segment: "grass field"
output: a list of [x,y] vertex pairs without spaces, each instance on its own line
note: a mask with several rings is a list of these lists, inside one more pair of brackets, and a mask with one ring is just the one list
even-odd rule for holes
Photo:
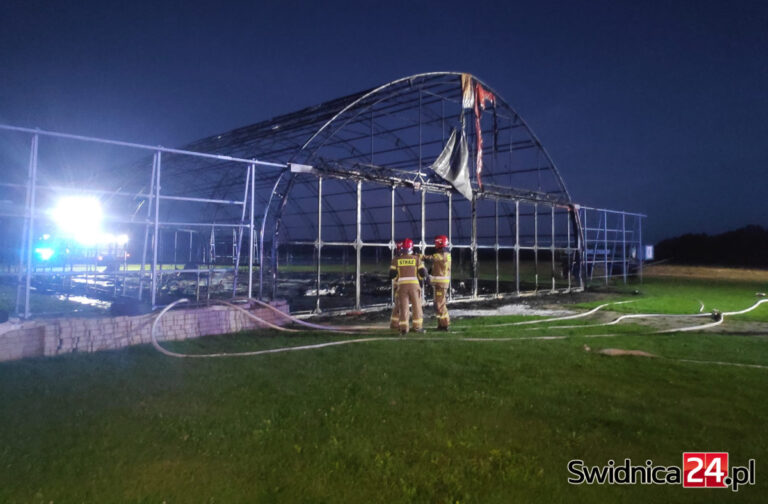
[[[700,303],[704,303],[704,311],[710,312],[714,309],[724,312],[744,309],[761,299],[755,293],[768,291],[768,282],[748,282],[732,280],[709,280],[698,278],[669,278],[651,277],[645,279],[642,285],[612,286],[606,290],[633,302],[612,307],[611,309],[624,313],[659,313],[682,314],[698,313],[700,307]],[[739,316],[739,320],[768,321],[768,307],[761,307],[752,312]],[[584,308],[597,306],[605,301],[596,301],[577,305]],[[592,290],[599,293],[603,288],[597,287]],[[635,290],[640,291],[639,295],[633,295]]]
[[[712,332],[660,335],[639,324],[532,331],[525,326],[491,326],[524,318],[507,316],[457,320],[449,336],[429,332],[434,341],[379,341],[253,357],[197,360],[170,359],[145,346],[119,351],[0,363],[0,502],[480,502],[764,502],[768,484],[762,465],[767,458],[768,369],[685,362],[678,359],[768,365],[768,332],[739,335]],[[573,457],[597,466],[630,458],[635,464],[680,465],[682,451],[729,451],[732,466],[756,459],[756,484],[739,490],[686,490],[678,486],[569,485],[566,464]],[[612,300],[633,299],[616,310],[695,314],[703,301],[707,309],[742,309],[756,301],[755,291],[766,290],[764,283],[653,278],[638,286],[605,290],[581,308]],[[203,338],[195,341],[168,343],[169,348],[191,352],[252,350],[344,339],[340,336],[308,332],[293,336],[262,332]],[[648,351],[660,358],[601,356],[596,351],[605,347]],[[737,319],[768,323],[768,305]],[[466,336],[509,340],[471,342],[457,340]],[[566,337],[554,340],[526,339],[545,335]],[[588,325],[591,321],[582,318],[570,325]]]

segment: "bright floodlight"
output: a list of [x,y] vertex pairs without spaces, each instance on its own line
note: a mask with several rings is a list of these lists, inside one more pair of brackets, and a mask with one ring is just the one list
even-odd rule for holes
[[48,248],[36,248],[35,251],[37,253],[41,260],[46,261],[48,261],[55,253],[54,249]]
[[53,218],[64,235],[74,239],[83,245],[92,245],[97,242],[101,234],[102,211],[100,203],[97,198],[72,196],[61,199],[52,212]]

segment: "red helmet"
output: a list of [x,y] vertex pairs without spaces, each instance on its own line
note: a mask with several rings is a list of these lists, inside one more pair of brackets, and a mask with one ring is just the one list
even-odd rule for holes
[[437,236],[436,236],[434,241],[436,249],[437,248],[444,248],[448,247],[448,237],[444,235],[439,235]]
[[412,252],[413,248],[413,240],[409,238],[407,238],[402,241],[402,248],[405,252],[410,253]]

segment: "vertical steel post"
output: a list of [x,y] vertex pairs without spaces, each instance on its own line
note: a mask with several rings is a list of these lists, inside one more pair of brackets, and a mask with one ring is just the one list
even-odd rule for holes
[[188,263],[192,263],[193,240],[193,234],[192,230],[189,230],[189,252]]
[[[278,283],[279,267],[279,247],[278,232],[273,237],[272,248],[271,246],[272,254],[271,261],[272,269],[271,273],[272,281],[272,291],[271,296],[273,300],[277,298]],[[276,224],[276,229],[278,228],[279,224]]]
[[499,268],[499,204],[499,200],[495,198],[495,247],[494,245],[495,253],[495,290],[497,297],[500,293],[499,278],[500,273]]
[[[390,240],[391,260],[394,259],[395,251],[395,210],[395,185],[391,185],[391,219]],[[394,298],[394,286],[391,290],[391,301],[393,305],[396,301]]]
[[421,194],[421,238],[420,245],[421,253],[423,254],[425,253],[426,243],[425,238],[426,236],[425,231],[426,223],[425,200],[426,190],[422,187]]
[[174,250],[173,257],[174,269],[178,268],[177,267],[176,265],[177,263],[177,252],[178,234],[178,230],[174,230]]
[[[113,298],[117,298],[117,291],[119,271],[119,265],[117,265],[113,276]],[[110,252],[114,251],[115,260],[117,259],[118,253],[118,249],[119,249],[118,245],[113,245],[115,246],[110,246]]]
[[479,274],[478,261],[477,236],[477,197],[474,193],[471,203],[471,235],[472,271],[472,297],[477,298],[479,289],[478,274]]
[[452,192],[448,192],[448,236],[449,244],[453,245],[452,244]]
[[206,279],[206,300],[210,300],[211,290],[212,275],[216,258],[215,243],[215,226],[211,225],[211,232],[208,247],[208,269]]
[[153,309],[156,307],[156,299],[159,275],[158,270],[159,231],[159,214],[160,192],[161,167],[162,151],[157,151],[157,164],[155,184],[155,204],[154,227],[152,277],[152,285],[151,302]]
[[242,243],[242,238],[244,231],[244,225],[247,208],[248,196],[250,189],[251,168],[255,165],[249,165],[246,171],[246,176],[242,204],[240,225],[236,232],[233,227],[233,263],[234,267],[233,276],[233,298],[236,297],[237,291],[237,286],[239,278],[239,273]]
[[[421,254],[424,255],[426,251],[426,243],[425,239],[426,235],[425,233],[426,221],[425,202],[426,190],[422,187],[421,194],[421,239],[420,246]],[[426,289],[422,287],[421,294],[422,306],[425,302]],[[426,279],[425,282],[426,285]]]
[[26,270],[25,301],[24,318],[28,319],[31,315],[30,304],[30,297],[32,270],[32,251],[34,235],[34,225],[36,201],[36,184],[38,161],[38,152],[39,138],[36,133],[33,138],[32,151],[30,158],[30,178],[29,182],[30,186],[29,191],[30,196],[28,212],[28,222],[26,250]]
[[626,245],[626,232],[625,213],[622,212],[622,251],[623,273],[623,280],[625,285],[627,282],[627,268]]
[[[263,276],[265,264],[264,263],[264,229],[266,224],[266,220],[267,208],[264,213],[262,217],[260,228],[258,244],[259,251],[258,253],[259,275],[259,290],[258,299],[263,301]],[[269,206],[269,202],[267,202],[267,207]]]
[[17,278],[17,285],[15,313],[20,316],[24,315],[21,310],[21,300],[24,295],[25,298],[26,289],[22,287],[26,285],[25,278],[26,260],[27,256],[26,252],[28,239],[30,211],[30,206],[34,158],[36,156],[38,141],[38,135],[33,135],[30,148],[30,155],[28,163],[28,175],[25,189],[25,213],[22,225],[22,233],[20,238],[19,247]]
[[645,262],[645,248],[643,245],[643,218],[638,215],[637,218],[637,224],[638,242],[637,247],[640,254],[638,254],[640,261],[640,283],[643,283],[643,262]]
[[519,225],[519,200],[515,200],[515,242],[514,246],[515,260],[515,286],[517,295],[521,294],[520,293],[520,248]]
[[551,258],[551,281],[552,285],[551,290],[553,293],[556,291],[555,264],[555,237],[556,239],[555,230],[555,208],[553,205],[551,208],[551,242],[550,246]]
[[253,163],[250,167],[251,175],[250,182],[250,195],[249,230],[249,248],[248,281],[248,299],[252,299],[253,295],[253,274],[254,256],[255,206],[255,166]]
[[151,214],[152,206],[154,202],[154,191],[157,166],[157,153],[153,157],[153,162],[150,181],[150,188],[147,200],[147,211],[145,229],[144,243],[142,253],[142,257],[141,266],[139,274],[138,299],[142,301],[143,295],[143,288],[144,274],[146,263],[146,258],[149,239],[149,231],[150,227],[148,223]]
[[391,203],[390,228],[390,243],[391,255],[394,259],[395,247],[396,236],[395,223],[395,187],[393,184],[391,187]]
[[585,220],[582,228],[581,219],[579,213],[582,209],[578,206],[575,211],[579,218],[575,231],[577,233],[576,240],[576,244],[580,262],[579,267],[580,271],[579,278],[579,287],[583,290],[586,286],[586,280],[585,280],[587,268],[587,257],[586,250],[587,252],[586,229],[586,209],[584,212]]
[[568,215],[566,225],[567,238],[566,242],[567,250],[566,254],[568,263],[567,268],[567,288],[569,292],[571,289],[571,276],[573,259],[573,255],[571,240],[571,225],[573,221],[574,223],[575,216],[572,217],[573,209],[570,205],[568,208]]
[[535,272],[534,276],[535,282],[534,290],[538,291],[538,252],[538,203],[534,203],[534,264]]
[[[583,229],[582,231],[584,236],[583,251],[583,258],[584,270],[581,274],[582,280],[582,284],[587,283],[584,281],[588,278],[591,282],[591,270],[589,257],[589,253],[588,231],[589,233],[587,218],[587,211],[585,207],[583,210]],[[585,287],[585,284],[580,287]]]
[[608,261],[608,245],[607,232],[608,234],[607,219],[608,215],[605,209],[603,211],[604,235],[604,260],[605,284],[607,285],[609,280]]
[[360,278],[361,276],[361,265],[362,235],[361,220],[362,212],[362,181],[358,179],[357,184],[356,224],[356,240],[355,244],[356,254],[355,285],[355,309],[359,310],[361,306],[360,302],[361,292]]
[[321,310],[321,303],[320,294],[321,282],[322,232],[322,189],[323,177],[318,177],[318,193],[317,216],[317,228],[316,251],[317,262],[316,267],[316,305],[315,310],[318,314]]
[[418,173],[421,174],[422,162],[422,146],[423,142],[422,129],[422,97],[423,97],[421,89],[419,89],[419,124],[418,128],[419,136],[419,160]]
[[123,264],[122,287],[122,296],[126,296],[127,292],[127,274],[128,276],[127,269],[127,248],[128,247],[124,246],[122,251],[123,259]]

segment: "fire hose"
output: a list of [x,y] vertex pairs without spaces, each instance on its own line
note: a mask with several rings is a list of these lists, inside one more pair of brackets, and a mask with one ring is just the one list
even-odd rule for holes
[[[226,352],[203,354],[188,354],[170,351],[162,347],[157,340],[156,330],[158,323],[167,312],[179,304],[188,302],[188,299],[180,299],[170,304],[161,310],[153,322],[151,329],[151,341],[154,348],[164,355],[179,358],[206,358],[252,356],[293,351],[307,350],[349,344],[379,341],[448,341],[489,342],[527,340],[551,340],[566,339],[568,336],[550,336],[515,338],[446,338],[424,337],[372,337],[351,339],[307,345],[295,346],[245,352]],[[719,318],[714,322],[702,325],[661,331],[657,333],[683,332],[704,329],[722,324],[725,317],[744,314],[752,311],[762,304],[767,303],[768,299],[764,299],[743,310],[719,313]],[[335,327],[309,323],[295,318],[265,303],[258,301],[257,303],[273,310],[288,319],[310,328],[326,330],[348,334],[354,334],[353,330],[371,329],[365,326]],[[624,301],[604,304],[584,313],[562,317],[493,325],[487,327],[531,324],[585,317],[609,305],[627,303],[632,301]],[[236,305],[223,301],[216,301],[240,311],[250,318],[271,328],[284,332],[300,332],[297,330],[280,326],[263,319]],[[585,326],[560,326],[560,328],[573,327],[591,327],[612,325],[630,318],[669,316],[662,314],[631,314],[622,316],[608,323]],[[694,315],[672,315],[693,317],[710,316],[712,314],[696,314]],[[612,334],[591,336],[615,336]],[[718,364],[739,364],[718,362]]]

